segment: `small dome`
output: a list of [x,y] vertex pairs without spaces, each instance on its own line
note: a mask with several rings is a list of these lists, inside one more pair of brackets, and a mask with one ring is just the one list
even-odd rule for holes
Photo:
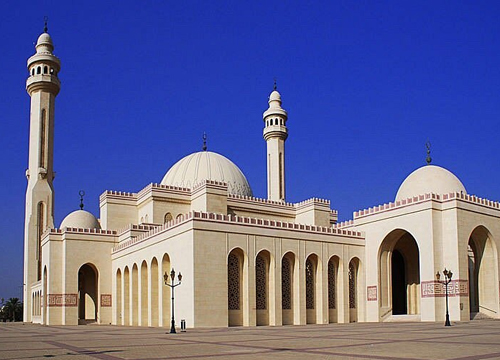
[[264,121],[268,115],[269,116],[279,115],[287,117],[287,112],[281,106],[282,102],[280,93],[276,90],[274,90],[270,93],[268,104],[269,102],[269,107],[263,114]]
[[39,36],[39,37],[37,41],[36,48],[37,53],[50,53],[52,52],[54,48],[52,40],[49,34],[45,32]]
[[275,90],[270,94],[269,101],[280,101],[281,103],[281,97],[280,93],[276,90]]
[[87,211],[83,210],[76,210],[65,217],[61,223],[60,228],[73,228],[96,229],[102,229],[98,221],[94,215]]
[[427,193],[444,194],[455,192],[461,192],[466,193],[466,189],[460,180],[452,173],[446,169],[438,166],[430,165],[426,165],[412,172],[403,182],[399,188],[396,197],[396,201]]
[[160,184],[164,185],[191,188],[205,180],[224,182],[228,184],[228,193],[236,195],[249,196],[253,196],[249,183],[242,172],[235,164],[225,157],[219,154],[208,151],[200,151],[187,156],[181,159],[168,170]]

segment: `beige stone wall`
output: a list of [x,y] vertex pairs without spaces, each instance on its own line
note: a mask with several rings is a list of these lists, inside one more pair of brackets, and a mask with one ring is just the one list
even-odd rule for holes
[[[419,287],[409,295],[418,295],[416,307],[422,321],[444,321],[445,307],[444,286],[436,281],[436,272],[440,272],[442,281],[445,267],[453,272],[453,281],[449,286],[450,295],[449,300],[451,321],[468,320],[470,316],[469,305],[469,276],[467,251],[469,240],[475,229],[477,240],[484,251],[479,278],[479,296],[483,305],[479,311],[491,317],[499,317],[498,270],[498,243],[500,210],[493,204],[488,205],[487,201],[481,201],[467,195],[453,195],[453,197],[445,195],[424,197],[396,206],[381,206],[369,211],[362,211],[355,214],[354,223],[348,224],[348,228],[355,228],[366,233],[367,286],[376,289],[376,300],[367,302],[367,321],[378,321],[387,319],[392,313],[391,297],[393,292],[391,286],[384,285],[384,277],[391,278],[390,267],[391,241],[395,242],[404,233],[412,235],[419,249]],[[389,258],[384,258],[384,249],[389,249]]]
[[83,265],[88,264],[96,269],[97,277],[96,291],[97,323],[107,324],[111,323],[112,308],[106,304],[101,303],[101,300],[111,297],[111,265],[110,252],[116,240],[113,235],[84,233],[83,229],[74,229],[50,233],[44,238],[43,248],[43,267],[47,269],[47,286],[43,285],[42,290],[46,297],[47,304],[46,317],[41,319],[43,323],[49,325],[78,325],[78,308],[80,300],[78,296],[79,291],[78,276],[79,271]]
[[[175,288],[175,312],[178,326],[181,319],[185,319],[191,328],[194,322],[193,298],[193,267],[192,232],[187,224],[182,224],[169,232],[160,232],[144,240],[140,240],[135,246],[112,252],[112,269],[114,308],[112,323],[120,325],[161,326],[166,327],[170,326],[171,311],[170,290],[163,282],[163,273],[169,274],[172,268],[183,275],[182,284]],[[133,276],[134,268],[137,268],[138,276],[138,282],[135,289],[133,285]],[[128,283],[125,274],[128,270],[129,274]],[[146,309],[145,313],[138,309]],[[120,273],[121,277],[116,275]]]

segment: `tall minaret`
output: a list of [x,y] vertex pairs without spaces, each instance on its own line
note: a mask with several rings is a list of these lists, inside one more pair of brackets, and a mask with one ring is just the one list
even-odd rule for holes
[[47,228],[53,228],[54,199],[53,182],[54,177],[53,164],[54,114],[55,98],[60,89],[60,82],[57,75],[60,69],[60,60],[52,54],[54,48],[51,37],[47,32],[47,23],[45,22],[44,32],[39,36],[36,46],[36,53],[28,59],[27,64],[29,75],[26,84],[26,89],[31,98],[30,115],[29,157],[26,174],[28,181],[26,196],[24,255],[24,321],[31,322],[31,286],[38,281],[43,281],[40,237]]
[[267,143],[267,176],[268,200],[285,201],[285,141],[288,135],[286,124],[287,118],[287,112],[281,106],[281,96],[277,89],[275,81],[274,89],[269,98],[269,108],[263,114],[263,118],[265,125],[263,132],[263,136]]

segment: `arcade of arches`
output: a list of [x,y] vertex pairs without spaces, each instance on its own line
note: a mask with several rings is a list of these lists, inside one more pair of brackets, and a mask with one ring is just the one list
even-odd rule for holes
[[153,257],[150,261],[143,260],[140,264],[135,263],[116,269],[115,285],[116,301],[115,311],[116,321],[120,325],[143,326],[168,326],[171,314],[170,309],[170,288],[163,285],[163,274],[171,272],[170,263],[170,258],[168,254],[164,254],[159,264],[157,257]]
[[[254,287],[256,316],[256,325],[278,325],[274,319],[281,319],[281,325],[287,325],[300,324],[302,317],[309,324],[332,322],[338,322],[338,305],[348,306],[348,320],[352,322],[357,321],[357,300],[360,296],[357,278],[360,261],[356,258],[352,259],[348,265],[344,265],[339,256],[335,255],[331,256],[326,267],[323,267],[317,255],[312,253],[304,260],[302,267],[294,252],[287,252],[281,258],[281,268],[278,277],[275,271],[275,260],[268,250],[262,250],[256,255],[254,269],[250,270],[249,260],[242,249],[236,248],[231,251],[227,258],[228,326],[240,326],[244,324],[245,310],[251,308],[253,303],[247,296],[250,291],[249,287]],[[347,289],[341,289],[343,282],[338,279],[344,266],[349,269],[346,285]],[[254,283],[250,284],[249,270],[255,272]],[[278,310],[281,316],[277,316]]]

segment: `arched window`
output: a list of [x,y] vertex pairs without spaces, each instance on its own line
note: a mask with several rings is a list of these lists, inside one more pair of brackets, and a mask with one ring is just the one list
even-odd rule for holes
[[37,74],[41,74],[41,68],[39,65],[37,68]]
[[42,109],[41,115],[40,130],[40,146],[39,163],[39,167],[46,168],[47,165],[46,160],[46,150],[47,138],[46,140],[47,135],[46,126],[47,128],[46,114],[46,110]]
[[308,258],[306,261],[306,309],[314,309],[315,307],[315,290],[314,267],[312,261]]
[[48,67],[46,66],[44,66],[43,71],[44,74],[47,74],[48,72]]
[[351,262],[349,265],[349,270],[348,274],[349,278],[349,308],[351,309],[355,309],[356,307],[356,269],[354,264],[351,260]]
[[183,220],[183,214],[179,214],[176,216],[176,220]]
[[35,68],[32,68],[31,73],[32,76],[35,75]]
[[39,202],[37,206],[37,250],[36,254],[37,266],[37,280],[41,280],[42,255],[41,239],[45,228],[45,205],[43,202]]
[[334,262],[331,258],[328,264],[328,301],[329,309],[335,309],[336,307],[336,267]]
[[282,309],[291,309],[292,298],[291,295],[291,284],[292,286],[291,277],[291,268],[290,261],[287,257],[283,257],[282,262]]
[[256,259],[256,304],[257,310],[267,310],[267,293],[266,295],[267,289],[266,262],[264,258],[259,254]]
[[233,253],[228,255],[228,310],[240,310],[240,267],[239,260],[238,256]]
[[173,217],[171,213],[169,212],[167,212],[164,217],[164,223],[166,223],[173,220]]

